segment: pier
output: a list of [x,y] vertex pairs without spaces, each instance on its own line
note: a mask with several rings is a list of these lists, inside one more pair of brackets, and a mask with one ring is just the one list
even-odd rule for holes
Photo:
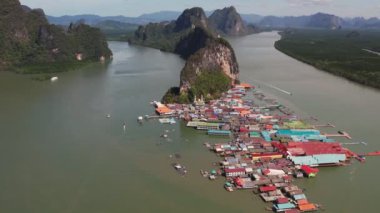
[[275,105],[271,105],[256,107],[252,107],[252,109],[275,109],[280,107],[282,105],[277,104]]
[[176,114],[173,115],[145,115],[145,119],[154,119],[169,118],[177,118],[180,116]]
[[325,128],[323,127],[335,128],[335,125],[331,124],[332,123],[329,123],[325,124],[313,125],[314,128]]
[[352,138],[348,133],[344,131],[341,131],[336,134],[323,134],[324,136],[329,137],[344,137],[351,140]]

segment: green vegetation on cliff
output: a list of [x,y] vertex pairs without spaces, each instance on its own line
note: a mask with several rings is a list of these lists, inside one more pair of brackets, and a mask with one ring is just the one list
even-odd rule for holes
[[206,100],[210,100],[215,98],[219,98],[223,92],[224,92],[231,88],[231,82],[228,76],[224,75],[222,71],[216,70],[214,71],[204,72],[200,75],[198,77],[195,81],[190,90],[192,94],[197,96],[198,97],[204,96]]
[[380,55],[366,51],[366,50],[379,51],[380,47],[380,31],[357,31],[339,30],[335,31],[327,30],[288,30],[281,33],[282,39],[275,43],[275,47],[284,53],[301,61],[314,66],[317,68],[362,84],[380,89]]
[[181,103],[190,103],[194,101],[195,95],[198,99],[203,96],[206,102],[207,101],[220,97],[222,93],[229,89],[231,86],[231,82],[228,76],[227,76],[220,71],[210,71],[208,72],[204,72],[200,75],[197,78],[187,93],[181,93],[179,87],[173,87],[169,89],[162,99],[162,103],[174,103],[172,102]]
[[135,32],[133,37],[128,39],[129,43],[137,45],[155,48],[163,51],[170,52],[174,52],[177,44],[181,39],[183,37],[187,35],[190,31],[190,29],[185,30],[177,32],[174,31],[175,25],[174,23],[166,24],[168,23],[151,23],[145,26],[140,26]]
[[33,10],[24,6],[21,6],[19,0],[2,0],[0,4],[0,69],[15,70],[22,73],[51,72],[64,71],[73,67],[77,67],[79,63],[76,59],[76,54],[81,54],[83,61],[99,61],[100,57],[109,58],[112,54],[108,47],[106,40],[103,34],[97,29],[84,24],[72,24],[67,30],[58,26],[49,24],[46,19],[43,11],[39,9]]

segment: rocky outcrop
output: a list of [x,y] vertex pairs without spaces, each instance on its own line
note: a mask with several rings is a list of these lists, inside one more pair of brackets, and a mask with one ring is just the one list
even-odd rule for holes
[[209,32],[203,28],[197,27],[195,29],[190,32],[190,33],[183,37],[181,39],[176,45],[174,52],[177,54],[179,54],[182,58],[187,59],[192,55],[198,51],[200,49],[206,47],[208,41],[212,39],[213,35]]
[[153,23],[148,24],[144,26],[139,26],[139,28],[135,31],[134,36],[129,39],[129,43],[139,45],[151,47],[170,52],[176,52],[177,45],[183,38],[187,37],[197,27],[208,29],[208,24],[206,15],[202,8],[196,7],[195,8],[187,9],[179,16],[177,20],[169,22]]
[[[220,72],[229,77],[231,81],[231,85],[235,83],[239,76],[239,68],[235,54],[232,48],[226,40],[220,39],[216,39],[210,36],[202,29],[197,29],[198,32],[193,34],[199,36],[198,40],[203,39],[204,46],[191,54],[186,62],[185,66],[181,72],[180,83],[181,92],[187,92],[195,82],[198,76],[205,72]],[[191,43],[188,45],[191,46]]]
[[[140,26],[135,33],[134,37],[129,40],[130,43],[152,47],[176,53],[186,60],[186,64],[181,72],[180,83],[180,87],[171,88],[163,98],[163,102],[190,102],[195,96],[199,97],[204,96],[207,98],[216,98],[223,92],[230,88],[233,83],[238,80],[239,67],[233,50],[229,43],[225,40],[217,37],[213,28],[209,26],[208,21],[203,9],[196,7],[184,11],[176,21],[156,24],[149,24],[145,26]],[[232,27],[235,32],[242,32],[239,27]]]
[[196,7],[190,9],[186,9],[178,18],[175,22],[175,26],[174,31],[177,32],[196,27],[201,27],[206,29],[208,28],[207,17],[204,12],[202,8]]
[[208,19],[210,27],[211,27],[216,30],[219,34],[233,36],[245,35],[249,33],[249,31],[246,25],[243,21],[240,15],[236,10],[235,7],[231,6],[220,10],[215,10],[212,14]]
[[[254,25],[246,25],[239,14],[233,6],[230,7],[220,10],[216,10],[208,19],[202,8],[196,7],[190,9],[186,9],[175,21],[156,23],[151,23],[144,26],[139,26],[132,37],[127,40],[132,44],[133,44],[151,47],[170,52],[178,52],[176,48],[181,41],[185,38],[189,38],[189,34],[193,32],[195,28],[200,28],[207,29],[208,32],[218,38],[218,34],[224,36],[239,36],[257,32],[259,31]],[[194,42],[193,42],[197,46],[202,45]],[[194,49],[191,45],[187,47]],[[179,44],[180,49],[183,45]],[[196,39],[199,36],[194,35]]]

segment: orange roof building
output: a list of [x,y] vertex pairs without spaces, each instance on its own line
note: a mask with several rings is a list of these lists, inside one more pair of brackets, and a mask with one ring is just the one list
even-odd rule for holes
[[247,89],[255,88],[253,86],[247,83],[240,83],[239,87],[240,86],[244,88]]
[[303,204],[298,206],[299,210],[304,211],[314,211],[318,209],[316,205],[311,203],[307,203],[309,204]]
[[172,110],[165,106],[160,106],[162,107],[157,107],[156,110],[157,113],[161,115],[165,115],[173,113],[172,112]]

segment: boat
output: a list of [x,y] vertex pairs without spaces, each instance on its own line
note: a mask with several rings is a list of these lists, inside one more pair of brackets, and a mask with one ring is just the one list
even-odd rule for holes
[[297,178],[303,178],[304,176],[304,175],[301,171],[297,171],[296,173],[295,171],[294,177]]
[[110,114],[106,114],[106,118],[110,118],[112,116]]
[[177,122],[173,119],[175,118],[171,118],[169,122],[169,124],[175,124]]
[[216,176],[214,175],[209,175],[209,179],[211,180],[215,180],[216,178]]
[[224,187],[227,191],[232,192],[233,190],[233,186],[230,182],[226,182],[224,185]]
[[174,118],[160,118],[162,119],[158,119],[160,123],[165,124],[175,124],[176,122]]
[[202,170],[200,170],[201,175],[204,177],[208,177],[209,176],[209,172]]
[[370,152],[364,155],[367,156],[380,156],[380,151],[376,151],[374,152]]
[[204,144],[207,148],[211,148],[211,144],[207,142],[204,143]]
[[137,120],[141,122],[143,121],[143,116],[138,116]]
[[187,170],[186,167],[178,163],[173,163],[172,165],[177,172],[181,175],[183,176],[187,174]]
[[53,82],[58,80],[58,77],[57,76],[51,77],[50,81],[51,80]]

